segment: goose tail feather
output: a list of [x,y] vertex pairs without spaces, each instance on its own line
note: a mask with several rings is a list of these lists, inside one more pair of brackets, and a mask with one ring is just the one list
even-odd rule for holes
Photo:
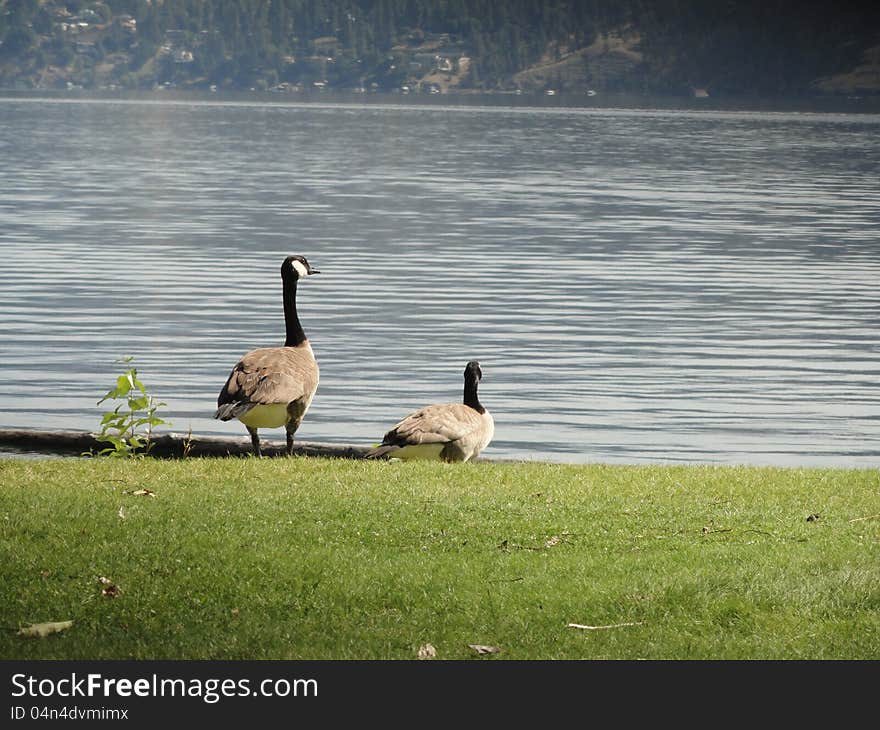
[[395,445],[381,445],[367,452],[364,458],[371,459],[381,458],[398,449],[399,447]]
[[238,402],[233,402],[220,405],[215,412],[213,418],[223,421],[228,421],[238,417],[248,412],[253,406],[253,404]]

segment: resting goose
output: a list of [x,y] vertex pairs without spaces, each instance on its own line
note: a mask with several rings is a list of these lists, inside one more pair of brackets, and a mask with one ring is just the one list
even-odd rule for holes
[[281,266],[286,337],[285,346],[257,349],[245,354],[232,370],[218,398],[218,407],[213,418],[226,421],[236,418],[245,425],[251,437],[254,455],[262,456],[257,428],[277,428],[284,426],[286,430],[288,455],[293,454],[293,437],[308,410],[319,382],[319,369],[308,340],[299,321],[296,305],[297,280],[320,272],[311,267],[303,256],[288,256]]
[[464,372],[464,395],[462,404],[440,404],[427,406],[410,414],[385,434],[382,444],[369,452],[366,458],[375,458],[384,456],[405,459],[428,459],[452,462],[467,461],[476,457],[490,442],[494,434],[494,419],[479,401],[477,391],[482,374],[479,361],[467,362]]

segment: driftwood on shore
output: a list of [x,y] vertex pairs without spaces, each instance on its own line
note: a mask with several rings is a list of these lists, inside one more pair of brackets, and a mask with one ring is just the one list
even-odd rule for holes
[[[67,455],[96,454],[110,444],[98,440],[97,435],[86,431],[59,430],[0,429],[0,450],[57,455]],[[150,452],[152,456],[167,458],[210,456],[240,456],[253,453],[250,437],[216,437],[171,433],[156,435],[152,440],[153,446]],[[354,459],[364,458],[370,447],[351,445],[296,441],[294,445],[294,454],[299,455],[332,457]],[[261,440],[263,455],[276,456],[286,454],[286,442]]]

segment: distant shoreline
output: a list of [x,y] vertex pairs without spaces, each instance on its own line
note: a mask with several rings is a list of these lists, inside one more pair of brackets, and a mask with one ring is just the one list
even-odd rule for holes
[[697,98],[681,95],[643,95],[623,93],[541,95],[498,92],[459,91],[440,95],[410,95],[383,92],[362,94],[338,91],[283,93],[260,91],[225,91],[217,92],[177,89],[129,90],[78,89],[74,90],[0,88],[0,101],[88,102],[169,103],[261,104],[277,106],[354,106],[366,108],[387,106],[431,109],[466,108],[544,110],[635,110],[846,114],[880,114],[880,96],[864,95],[840,96],[817,95],[779,98],[734,96]]

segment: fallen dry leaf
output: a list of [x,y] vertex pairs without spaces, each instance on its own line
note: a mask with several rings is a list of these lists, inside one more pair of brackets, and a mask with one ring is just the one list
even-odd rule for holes
[[132,490],[124,491],[123,494],[137,496],[143,496],[156,497],[156,493],[149,489],[139,489],[137,490]]
[[103,597],[114,598],[118,596],[120,591],[117,586],[112,583],[108,578],[101,576],[98,580],[103,587],[101,593]]
[[120,506],[118,513],[118,517],[123,520],[126,518],[125,512],[124,510],[124,506]]
[[436,657],[436,650],[434,646],[430,643],[426,643],[419,648],[418,653],[418,659],[422,660],[427,659],[432,659]]
[[563,542],[571,534],[564,532],[560,535],[554,535],[549,538],[541,546],[527,545],[523,545],[510,543],[508,539],[503,540],[497,547],[502,550],[507,551],[511,549],[515,549],[533,551],[537,551],[549,549]]
[[603,630],[624,627],[641,625],[645,622],[627,622],[615,624],[595,626],[572,623],[567,624],[567,627],[583,630]]
[[716,528],[713,522],[710,521],[709,525],[702,527],[701,531],[704,536],[709,534],[724,533],[731,532],[734,530],[731,528]]
[[21,628],[17,633],[22,636],[33,638],[43,638],[51,634],[60,632],[69,628],[74,624],[72,619],[67,621],[40,623]]
[[485,645],[476,645],[473,644],[469,645],[469,648],[473,649],[477,654],[482,655],[498,653],[502,652],[501,648],[493,646]]

